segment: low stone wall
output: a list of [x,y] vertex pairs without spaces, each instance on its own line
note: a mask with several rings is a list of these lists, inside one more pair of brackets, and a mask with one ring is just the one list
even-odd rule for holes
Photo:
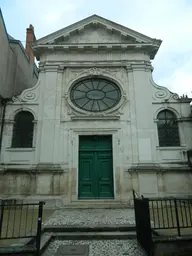
[[154,256],[191,256],[192,254],[192,237],[187,237],[183,238],[176,238],[168,239],[170,238],[159,239],[155,241],[154,240],[153,248]]
[[[26,167],[26,169],[21,169],[17,165],[15,169],[8,167],[0,170],[0,198],[24,200],[45,200],[52,201],[52,205],[57,205],[60,207],[74,203],[81,203],[78,200],[78,180],[77,169],[69,169],[58,166],[54,166],[37,166],[33,168]],[[185,172],[171,171],[160,172],[154,171],[127,171],[121,171],[116,167],[115,174],[114,190],[115,194],[114,201],[128,205],[133,206],[132,192],[133,188],[138,194],[142,194],[146,197],[169,196],[188,196],[192,194],[191,190],[192,184],[192,174],[186,170]]]
[[33,196],[49,196],[68,195],[69,188],[68,179],[68,171],[60,171],[54,170],[46,171],[24,170],[9,170],[0,173],[0,195],[4,197]]

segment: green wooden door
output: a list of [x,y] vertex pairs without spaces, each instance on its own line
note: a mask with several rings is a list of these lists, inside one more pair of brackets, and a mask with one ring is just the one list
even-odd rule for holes
[[79,199],[95,199],[112,198],[114,197],[113,186],[113,172],[112,149],[112,136],[80,136],[79,139]]

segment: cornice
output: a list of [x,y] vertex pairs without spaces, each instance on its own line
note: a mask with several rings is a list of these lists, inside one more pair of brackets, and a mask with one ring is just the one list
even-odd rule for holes
[[45,44],[37,45],[33,47],[33,50],[38,60],[40,57],[40,55],[46,52],[50,52],[52,53],[61,51],[68,52],[80,52],[80,53],[100,51],[105,52],[124,52],[128,51],[135,52],[145,52],[149,54],[151,59],[153,59],[159,47],[159,45],[155,43],[136,43],[132,44],[128,43],[90,43],[84,44],[77,43],[73,44],[65,44],[59,45],[55,44],[49,45]]
[[58,61],[49,61],[41,62],[39,66],[39,70],[42,72],[49,71],[63,72],[65,68],[89,68],[87,69],[94,68],[105,68],[103,69],[110,68],[124,68],[128,71],[139,70],[143,70],[143,69],[152,71],[153,68],[150,61],[137,60],[135,61],[128,61],[124,62],[120,61],[97,61],[93,62],[89,61],[69,61],[71,62],[63,61],[64,62]]

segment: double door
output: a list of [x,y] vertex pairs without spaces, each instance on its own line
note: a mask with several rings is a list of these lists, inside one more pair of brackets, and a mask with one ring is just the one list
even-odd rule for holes
[[80,136],[79,139],[79,199],[103,199],[114,198],[113,183],[113,170],[112,147],[112,136]]

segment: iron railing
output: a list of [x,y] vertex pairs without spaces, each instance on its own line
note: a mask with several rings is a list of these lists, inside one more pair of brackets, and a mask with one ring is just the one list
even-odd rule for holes
[[151,222],[151,228],[155,230],[172,229],[176,229],[176,234],[177,236],[181,236],[181,229],[190,228],[192,227],[192,210],[191,199],[183,198],[150,198],[149,201],[150,216]]
[[29,203],[27,204],[12,203],[8,203],[4,200],[2,200],[0,206],[0,240],[30,238],[34,240],[35,254],[38,256],[40,252],[41,232],[42,228],[42,224],[43,206],[45,203],[41,201],[41,202],[34,204]]
[[[139,196],[133,189],[133,194],[135,215],[137,239],[141,246],[144,248],[148,255],[152,255],[152,249],[153,239],[154,235],[160,235],[159,232],[161,230],[167,230],[168,232],[164,232],[161,234],[164,236],[170,236],[179,237],[183,235],[183,230],[188,228],[192,228],[192,204],[190,198],[144,198],[143,196]],[[172,230],[175,232],[170,232],[168,231]]]

